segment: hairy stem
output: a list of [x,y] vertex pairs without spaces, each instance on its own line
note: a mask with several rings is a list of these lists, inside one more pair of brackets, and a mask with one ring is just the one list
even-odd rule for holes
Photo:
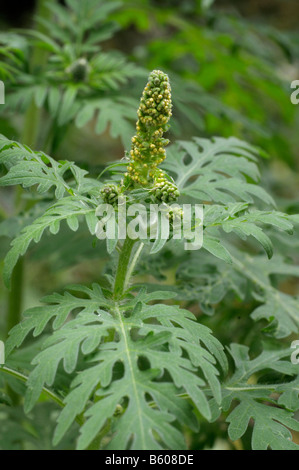
[[141,242],[134,255],[132,258],[131,262],[129,263],[125,280],[124,287],[124,291],[127,289],[130,279],[132,275],[137,262],[141,252],[144,246],[144,243]]
[[127,277],[127,273],[129,264],[131,257],[133,247],[136,241],[129,238],[126,238],[122,247],[119,257],[117,270],[115,279],[114,290],[114,297],[116,301],[121,298],[125,290],[128,281]]

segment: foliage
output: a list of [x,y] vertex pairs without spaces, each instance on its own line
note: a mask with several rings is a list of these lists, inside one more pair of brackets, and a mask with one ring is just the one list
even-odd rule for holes
[[[298,201],[290,199],[299,182],[274,156],[294,167],[297,135],[293,127],[297,110],[289,101],[290,71],[298,57],[296,34],[243,19],[237,11],[220,7],[212,0],[151,0],[131,1],[67,0],[63,2],[39,2],[35,27],[0,34],[0,78],[5,81],[6,105],[0,108],[0,223],[0,254],[4,285],[0,287],[0,307],[8,310],[7,318],[0,317],[0,334],[6,335],[8,323],[13,326],[6,341],[6,364],[0,367],[0,449],[122,449],[215,449],[220,438],[228,448],[260,450],[298,450],[298,364],[292,363],[292,342],[298,337],[299,315],[298,282]],[[142,230],[135,213],[126,217],[127,234],[132,223],[138,238],[104,238],[112,232],[109,223],[103,225],[97,208],[104,203],[113,205],[117,223],[121,222],[123,203],[130,210],[140,206],[149,218],[151,204],[161,203],[170,228],[165,239],[158,218],[155,236]],[[201,218],[191,211],[192,229],[203,228],[203,248],[187,251],[193,232],[183,239],[175,239],[175,228],[182,228],[183,204],[201,205]],[[148,68],[162,68],[151,73],[138,105],[138,95],[144,86]]]
[[[181,449],[186,447],[184,428],[197,434],[199,423],[227,419],[229,437],[233,441],[241,438],[253,419],[252,449],[294,449],[299,447],[290,440],[290,429],[299,430],[298,422],[291,416],[298,408],[297,368],[288,360],[292,350],[274,342],[298,330],[299,323],[297,302],[270,284],[270,273],[297,275],[299,271],[278,257],[268,262],[259,252],[251,257],[229,243],[226,234],[234,233],[243,240],[252,237],[258,241],[271,259],[273,247],[270,236],[274,229],[291,234],[298,217],[276,211],[273,199],[258,183],[260,176],[256,162],[262,151],[236,138],[214,138],[210,140],[196,137],[191,142],[183,141],[171,146],[163,171],[166,178],[170,172],[183,198],[204,204],[204,248],[190,255],[180,240],[156,241],[143,239],[107,242],[107,250],[119,262],[103,284],[93,283],[90,287],[78,284],[68,286],[65,292],[48,295],[42,299],[42,305],[25,310],[22,321],[13,328],[6,343],[8,362],[0,371],[17,379],[21,375],[14,369],[16,348],[38,336],[43,337],[22,369],[29,374],[28,379],[21,376],[26,385],[24,405],[26,413],[31,413],[42,395],[46,394],[62,406],[52,441],[55,447],[72,432],[77,433],[77,449]],[[59,232],[61,222],[65,219],[71,231],[77,231],[84,218],[91,236],[95,236],[98,219],[97,207],[107,196],[101,182],[88,176],[88,172],[71,162],[59,161],[2,136],[0,142],[0,162],[7,169],[0,180],[2,186],[21,185],[33,195],[42,195],[48,202],[46,210],[21,229],[4,261],[4,280],[8,286],[12,271],[19,257],[24,255],[32,242],[38,243],[48,230],[53,236]],[[222,345],[209,328],[189,311],[173,302],[172,298],[201,303],[203,311],[212,316],[214,305],[232,291],[244,300],[246,282],[254,285],[250,295],[260,303],[250,314],[255,322],[265,318],[269,323],[263,334],[278,338],[250,359],[247,345],[232,343],[229,349],[235,364],[230,366]],[[169,250],[176,250],[172,260],[177,264],[177,282],[162,289],[156,284],[131,284],[130,277],[137,269],[136,263],[142,249],[146,250],[149,266],[155,266],[154,256],[159,256],[160,265]],[[114,193],[113,185],[108,179],[109,200],[121,192],[129,205],[142,201],[148,209],[147,196],[150,185],[139,188],[124,185],[123,165],[110,165],[119,189]],[[169,78],[161,72],[152,72],[150,80],[164,81]],[[270,383],[265,376],[273,371],[279,375]],[[21,428],[18,438],[28,440]],[[140,116],[146,121],[148,114],[144,111]],[[145,157],[151,159],[151,151]]]

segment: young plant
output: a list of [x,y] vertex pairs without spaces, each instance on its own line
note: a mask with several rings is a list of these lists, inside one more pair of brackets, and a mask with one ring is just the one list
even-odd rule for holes
[[[130,152],[123,162],[110,166],[111,178],[103,183],[88,177],[88,173],[69,161],[57,161],[42,152],[37,152],[2,136],[0,140],[0,162],[9,170],[0,180],[2,186],[18,185],[55,198],[42,215],[25,227],[13,242],[4,262],[4,280],[8,287],[13,268],[32,242],[39,242],[46,230],[55,236],[64,220],[73,232],[84,219],[92,237],[99,236],[99,205],[114,207],[120,224],[120,208],[125,202],[129,208],[141,202],[147,214],[151,204],[161,203],[173,224],[174,210],[170,204],[178,199],[203,205],[203,248],[189,252],[184,249],[184,240],[163,240],[159,229],[155,240],[148,234],[133,238],[128,235],[124,240],[106,237],[107,247],[114,266],[101,284],[67,286],[65,292],[48,295],[42,299],[42,305],[27,310],[21,323],[13,328],[6,343],[7,364],[0,368],[0,377],[6,375],[26,382],[24,405],[26,414],[38,408],[41,396],[50,398],[62,407],[53,436],[54,445],[73,432],[78,434],[77,449],[182,449],[199,445],[201,433],[216,421],[229,423],[228,435],[232,442],[238,440],[251,428],[251,449],[299,449],[291,439],[290,429],[299,430],[299,423],[292,416],[298,409],[298,367],[290,361],[291,349],[277,340],[299,330],[298,301],[276,289],[269,278],[272,273],[298,274],[298,269],[279,259],[268,261],[243,241],[250,237],[256,238],[270,259],[273,253],[272,243],[267,233],[269,226],[289,233],[298,218],[268,208],[263,210],[255,208],[255,200],[269,206],[275,202],[258,184],[259,172],[256,163],[260,150],[235,138],[194,139],[171,145],[166,159],[165,146],[169,143],[164,137],[171,114],[171,91],[167,75],[157,69],[151,73],[140,102],[137,125]],[[268,319],[266,334],[276,337],[252,358],[247,344],[231,344],[228,351],[234,362],[229,361],[222,345],[200,316],[200,322],[190,310],[180,307],[178,303],[200,302],[204,312],[211,314],[211,308],[233,290],[243,301],[247,290],[261,305],[251,314],[254,320]],[[18,349],[24,341],[35,352],[28,379],[18,371]],[[174,283],[133,282],[133,275],[150,274],[159,279],[166,266],[178,272]],[[237,235],[248,248],[248,253],[226,238],[225,234]],[[45,339],[28,341],[27,336],[32,333]],[[132,214],[125,217],[126,229],[132,221]],[[231,341],[229,326],[226,322],[225,331]],[[251,284],[251,291],[244,286],[245,281]],[[106,231],[102,224],[101,235]]]

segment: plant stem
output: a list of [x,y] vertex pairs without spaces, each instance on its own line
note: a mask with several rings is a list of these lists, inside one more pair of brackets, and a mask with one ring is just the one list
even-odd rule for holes
[[21,137],[21,142],[33,148],[35,147],[37,140],[38,133],[39,129],[40,119],[40,109],[36,105],[33,98],[27,110],[24,119],[23,129]]
[[[0,366],[0,372],[3,372],[25,383],[27,382],[28,378],[27,376],[17,371],[6,366]],[[59,405],[62,409],[65,405],[61,398],[51,391],[45,387],[43,387],[42,390],[42,394],[43,394]],[[82,416],[78,416],[77,415],[76,420],[80,426],[82,426],[84,421],[81,417]]]
[[24,259],[20,258],[17,263],[14,269],[12,274],[11,285],[11,289],[9,293],[8,304],[8,309],[6,327],[6,334],[17,324],[19,323],[21,316],[22,306],[23,288],[24,266]]
[[128,266],[127,272],[124,285],[124,291],[127,289],[129,282],[135,267],[140,254],[144,246],[144,243],[141,242],[134,255],[131,262]]
[[132,250],[136,241],[129,238],[126,238],[120,252],[117,269],[114,288],[114,296],[115,300],[120,299],[125,291],[127,290],[130,280],[138,259],[143,248],[145,244],[141,243],[135,252],[134,256],[132,258]]
[[114,290],[114,297],[116,301],[121,298],[124,292],[128,282],[127,275],[128,267],[131,257],[132,250],[134,245],[136,241],[129,238],[126,238],[122,247],[119,257],[117,270],[115,279]]
[[[0,368],[0,372],[3,372],[14,377],[15,378],[25,383],[27,382],[28,378],[27,376],[6,366],[1,366]],[[43,387],[43,393],[46,395],[61,406],[64,407],[64,403],[63,402],[59,397],[49,390]]]

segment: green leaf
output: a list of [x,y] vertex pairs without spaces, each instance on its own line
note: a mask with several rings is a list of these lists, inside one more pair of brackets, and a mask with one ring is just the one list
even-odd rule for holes
[[54,185],[55,189],[55,197],[58,199],[62,198],[66,192],[73,195],[74,191],[71,186],[64,179],[66,173],[70,170],[80,190],[80,186],[84,185],[84,178],[87,172],[81,169],[72,162],[62,161],[58,162],[51,157],[42,152],[35,152],[29,148],[18,143],[4,138],[0,137],[0,162],[4,163],[9,169],[8,173],[0,179],[0,186],[7,186],[20,184],[25,188],[37,185],[37,192],[42,194],[49,191]]
[[264,257],[260,256],[252,257],[236,250],[229,249],[234,254],[233,259],[234,266],[240,276],[246,277],[252,285],[251,289],[254,297],[256,296],[261,305],[254,310],[251,314],[252,318],[257,321],[264,319],[268,320],[275,327],[272,334],[279,338],[285,337],[293,333],[297,333],[299,329],[299,301],[297,296],[293,296],[283,292],[272,286],[270,280],[270,276],[274,274],[279,274],[299,277],[299,270],[297,266],[293,266],[285,261],[282,257],[276,255],[271,261],[267,261]]
[[[243,436],[253,419],[252,444],[252,450],[265,450],[269,448],[273,450],[299,450],[299,446],[292,441],[291,429],[299,431],[299,424],[290,410],[282,407],[283,401],[277,402],[273,397],[273,392],[295,393],[298,398],[297,380],[292,382],[286,382],[282,384],[248,385],[248,379],[253,375],[268,369],[289,375],[296,375],[298,371],[297,367],[289,362],[290,350],[264,350],[256,359],[250,360],[247,346],[232,344],[230,350],[235,362],[236,369],[231,379],[225,385],[226,392],[224,393],[223,406],[224,411],[228,410],[235,399],[239,403],[228,416],[227,420],[229,424],[228,433],[232,441],[239,439]],[[299,400],[295,400],[296,406]]]
[[76,125],[80,127],[84,126],[94,115],[98,111],[98,115],[95,127],[96,133],[100,134],[105,131],[108,125],[110,125],[110,133],[113,138],[121,137],[122,141],[127,148],[128,148],[133,131],[133,122],[136,118],[136,109],[138,105],[135,100],[130,98],[120,97],[116,99],[106,98],[99,100],[87,101],[81,108],[76,117]]
[[263,319],[265,319],[271,324],[277,323],[273,333],[276,337],[281,338],[288,336],[292,332],[297,332],[299,327],[299,301],[298,297],[288,295],[273,289],[274,290],[269,289],[265,296],[265,304],[258,307],[251,313],[251,317],[256,321]]
[[202,201],[212,201],[222,203],[231,203],[238,199],[248,202],[253,202],[252,195],[262,200],[268,204],[275,205],[273,198],[260,187],[248,182],[247,177],[257,182],[259,178],[259,172],[255,162],[259,153],[258,149],[238,139],[232,137],[227,139],[216,137],[211,140],[194,137],[192,142],[182,141],[170,147],[167,159],[163,166],[174,175],[181,194]]
[[[263,247],[267,254],[269,259],[273,256],[273,246],[271,241],[267,234],[257,225],[259,224],[268,225],[277,227],[281,230],[292,234],[293,226],[288,215],[277,211],[261,211],[255,210],[245,211],[246,207],[244,204],[236,203],[238,204],[228,204],[226,207],[215,205],[205,207],[204,216],[204,223],[207,228],[220,226],[226,233],[235,232],[241,239],[245,239],[249,236],[253,236]],[[203,239],[207,238],[209,244],[209,239],[205,235]],[[206,233],[210,233],[208,229]]]
[[[27,412],[38,399],[44,385],[52,386],[61,360],[67,373],[72,373],[76,368],[79,355],[86,356],[84,370],[78,372],[73,382],[71,391],[65,399],[65,406],[59,418],[54,440],[57,444],[79,413],[84,413],[86,420],[81,429],[78,448],[83,449],[88,446],[108,420],[112,420],[114,432],[108,447],[115,449],[125,448],[129,445],[133,449],[185,448],[182,434],[173,424],[176,419],[181,424],[196,429],[196,420],[189,402],[175,395],[186,392],[197,409],[208,419],[212,418],[208,401],[203,389],[208,382],[217,403],[221,402],[221,393],[216,362],[226,371],[227,363],[222,346],[212,335],[210,330],[197,322],[190,312],[166,305],[146,306],[138,300],[117,306],[112,300],[106,300],[97,285],[92,290],[79,286],[74,288],[80,293],[85,295],[85,299],[67,293],[62,296],[57,294],[44,299],[51,304],[43,306],[39,315],[36,309],[27,311],[23,322],[12,330],[8,346],[10,350],[21,342],[31,329],[38,335],[52,318],[56,317],[54,324],[55,332],[43,343],[43,350],[32,360],[35,367],[28,378],[25,405]],[[123,371],[112,380],[116,366],[122,364]],[[120,417],[114,422],[114,413],[120,405],[123,410]],[[75,317],[66,321],[71,311],[77,312]],[[91,396],[97,397],[94,402],[90,401]],[[107,342],[107,337],[115,339]],[[202,377],[197,374],[200,369]]]
[[39,107],[43,106],[44,103],[46,99],[48,91],[48,88],[44,86],[40,85],[42,86],[38,86],[35,93],[35,101],[37,106]]
[[78,91],[77,88],[72,86],[73,87],[68,87],[63,96],[60,109],[59,108],[58,119],[58,124],[61,126],[65,124],[73,118],[75,110],[74,105],[76,97]]
[[230,255],[226,248],[222,245],[221,244],[220,240],[214,237],[204,236],[203,241],[203,248],[218,258],[219,258],[223,260],[227,263],[232,263],[232,260]]
[[6,256],[4,263],[3,275],[5,284],[9,287],[12,271],[20,256],[24,255],[32,241],[39,242],[45,230],[48,228],[52,234],[56,234],[59,230],[61,221],[66,220],[69,226],[73,230],[77,230],[78,226],[78,217],[93,214],[95,213],[95,207],[90,207],[83,199],[74,197],[68,197],[61,200],[46,210],[44,214],[36,219],[32,224],[25,227],[18,236],[13,240],[12,247]]
[[59,106],[61,102],[61,94],[59,89],[53,86],[51,86],[48,95],[48,100],[49,110],[52,116],[56,117]]

